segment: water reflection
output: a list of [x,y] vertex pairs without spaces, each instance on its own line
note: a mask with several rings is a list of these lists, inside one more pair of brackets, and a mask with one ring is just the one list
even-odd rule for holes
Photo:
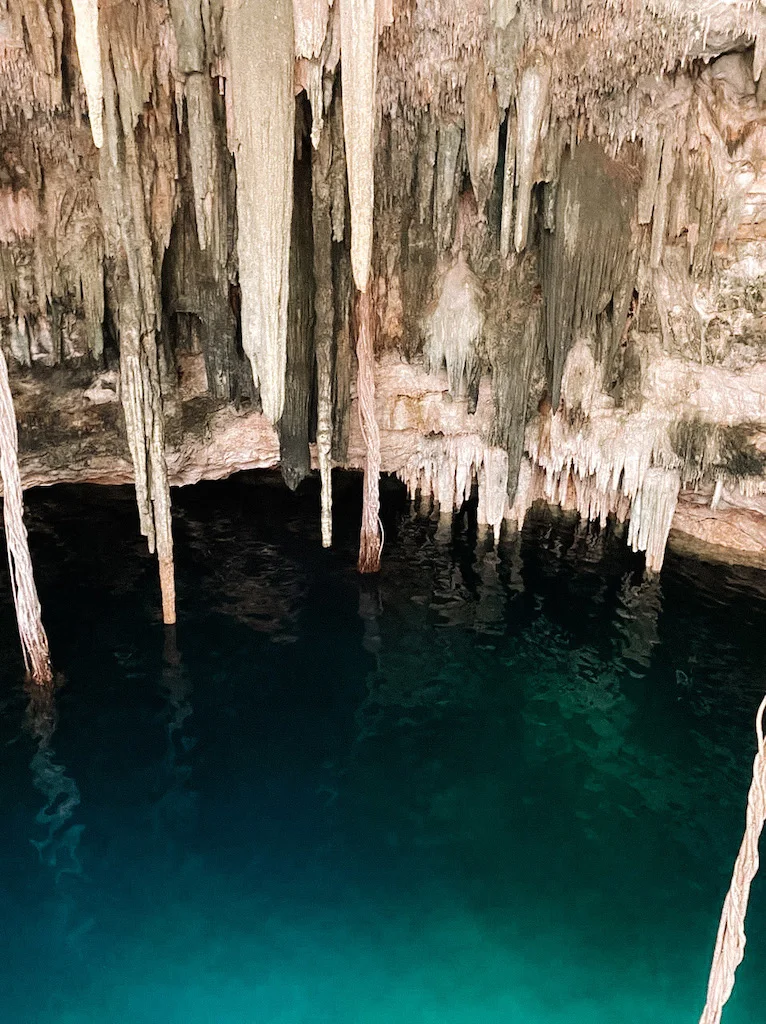
[[478,576],[477,599],[475,606],[474,627],[478,633],[499,635],[503,632],[506,614],[505,588],[500,579],[499,570],[501,559],[491,534],[481,538],[477,543],[477,556],[475,568]]
[[364,625],[363,647],[368,653],[377,657],[380,653],[382,641],[380,631],[379,620],[383,610],[381,595],[377,579],[369,577],[362,577],[360,581],[358,614]]
[[[59,622],[79,645],[64,703],[37,689],[27,692],[26,743],[0,744],[9,761],[0,774],[0,797],[18,809],[3,834],[9,851],[6,913],[19,955],[0,959],[0,1002],[9,1021],[64,1024],[126,1021],[374,1024],[383,1020],[588,1023],[682,1021],[702,990],[720,899],[738,842],[751,761],[751,696],[760,689],[763,603],[698,590],[670,562],[660,581],[641,578],[640,564],[611,533],[542,518],[493,547],[470,515],[388,518],[386,556],[380,577],[360,580],[355,571],[358,519],[350,520],[332,552],[321,552],[314,522],[316,509],[275,515],[272,497],[222,484],[212,500],[179,495],[178,578],[184,617],[177,637],[146,627],[146,594],[155,594],[154,572],[143,574],[141,601],[93,602],[95,618],[114,626],[87,645],[72,585],[93,547],[68,541],[73,576],[56,582]],[[55,1004],[43,1015],[28,950],[37,950]],[[108,591],[125,551],[118,556],[88,571]],[[765,943],[753,932],[746,965],[761,962]],[[11,704],[3,713],[16,740],[22,711]],[[42,868],[26,842],[42,796],[35,829]],[[757,1001],[751,1000],[736,1021],[758,1020]],[[25,983],[28,1014],[11,990]]]
[[45,801],[35,818],[36,823],[45,827],[45,838],[30,840],[39,853],[40,862],[53,869],[56,883],[65,875],[82,875],[82,869],[78,851],[84,825],[71,823],[75,810],[80,804],[80,791],[74,779],[67,775],[66,768],[57,758],[52,741],[57,728],[56,685],[44,686],[28,683],[25,687],[28,700],[23,727],[32,740],[35,748],[30,767],[34,786],[44,796]]
[[164,792],[153,807],[154,828],[158,839],[179,838],[193,825],[196,805],[196,795],[190,788],[191,767],[188,758],[196,743],[196,738],[188,732],[188,722],[193,710],[190,699],[191,687],[178,646],[175,626],[165,626],[164,634],[160,691],[166,702],[165,724],[166,746],[158,774]]
[[[654,574],[646,575],[638,584],[634,583],[632,574],[626,574],[622,580],[617,601],[615,626],[619,637],[618,647],[622,658],[640,668],[646,670],[650,667],[652,653],[659,643],[658,621],[662,608],[662,589],[660,576]],[[633,674],[644,675],[643,672]]]

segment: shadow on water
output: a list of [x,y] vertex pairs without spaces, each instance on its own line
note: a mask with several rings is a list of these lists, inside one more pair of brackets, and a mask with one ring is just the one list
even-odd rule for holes
[[[5,921],[0,978],[2,1017],[18,1024],[263,1022],[267,1024],[490,1024],[512,1020],[521,1024],[693,1024],[698,1018],[720,905],[741,834],[753,747],[752,716],[762,692],[766,588],[760,574],[670,558],[660,578],[647,578],[618,530],[597,530],[563,515],[535,514],[523,531],[493,546],[468,507],[449,520],[431,508],[410,509],[397,487],[384,490],[385,559],[379,578],[358,578],[355,569],[360,490],[357,478],[337,477],[334,550],[321,550],[314,481],[291,495],[273,475],[247,475],[185,490],[174,497],[180,619],[177,631],[161,627],[154,563],[139,540],[129,490],[63,488],[29,495],[32,546],[56,665],[67,681],[55,691],[23,688],[10,603],[0,582],[0,639],[7,654],[0,667],[0,874]],[[766,954],[766,903],[762,878],[754,887],[747,954],[725,1024],[752,1024],[762,1016]]]

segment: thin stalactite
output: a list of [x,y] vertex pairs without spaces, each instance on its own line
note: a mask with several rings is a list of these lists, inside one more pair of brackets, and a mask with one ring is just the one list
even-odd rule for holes
[[379,482],[381,460],[380,453],[380,435],[375,413],[375,358],[374,354],[375,312],[372,298],[369,292],[357,292],[355,311],[357,339],[356,347],[358,364],[357,391],[360,424],[365,452],[364,464],[363,503],[358,568],[361,573],[377,573],[380,568],[381,548]]
[[333,377],[334,373],[333,338],[332,232],[330,174],[332,158],[332,144],[330,131],[324,131],[312,159],[312,206],[315,291],[314,295],[315,335],[315,352],[317,372],[317,452],[321,484],[321,534],[323,547],[330,547],[332,543],[332,491]]
[[311,174],[311,147],[304,137],[299,160],[297,153],[294,170],[294,196],[291,232],[290,275],[288,310],[287,354],[284,409],[278,424],[280,443],[282,476],[292,491],[312,471],[309,446],[310,424],[314,386],[314,296]]

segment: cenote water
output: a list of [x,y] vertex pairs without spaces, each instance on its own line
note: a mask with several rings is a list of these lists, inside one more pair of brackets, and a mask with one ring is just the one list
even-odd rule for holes
[[[134,498],[129,489],[57,489],[28,495],[32,550],[59,681],[52,697],[24,685],[7,577],[0,578],[0,815],[0,1020],[15,1024],[695,1024],[701,1011],[718,915],[741,836],[754,747],[753,716],[766,684],[766,591],[763,576],[669,556],[660,579],[648,580],[620,537],[541,516],[496,550],[477,534],[469,509],[448,526],[412,513],[396,490],[384,495],[386,546],[380,579],[362,579],[354,572],[360,497],[358,481],[338,481],[335,550],[319,547],[317,491],[289,494],[276,478],[245,476],[175,494],[179,624],[174,634],[161,626],[155,561],[137,536]],[[746,955],[724,1024],[757,1024],[766,1018],[766,884],[761,876],[752,890]]]

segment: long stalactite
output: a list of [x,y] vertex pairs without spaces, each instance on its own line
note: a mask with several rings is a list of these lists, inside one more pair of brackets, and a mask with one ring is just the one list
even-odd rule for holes
[[294,95],[294,49],[292,0],[230,0],[226,5],[226,54],[228,63],[229,143],[236,160],[239,275],[242,293],[241,319],[243,348],[251,360],[264,414],[271,423],[277,423],[284,408],[289,278],[290,229],[293,203]]
[[[102,27],[102,51],[104,62],[104,144],[100,157],[102,201],[108,226],[107,240],[113,262],[110,286],[119,341],[120,361],[120,394],[134,474],[141,533],[158,557],[163,619],[166,624],[176,623],[176,610],[170,496],[165,449],[165,433],[157,336],[161,321],[161,304],[158,268],[152,238],[151,209],[147,215],[145,165],[136,132],[141,112],[140,96],[147,85],[135,81],[120,59],[124,52],[132,47],[143,26],[128,17],[117,34]],[[168,245],[170,225],[162,225],[166,233],[162,241],[162,251]]]
[[332,270],[332,232],[330,176],[332,163],[332,138],[329,130],[322,133],[312,159],[312,214],[314,269],[314,329],[317,376],[317,419],[316,442],[321,485],[321,534],[323,547],[328,548],[332,543],[332,449],[333,427],[333,377],[334,365],[333,352],[334,314]]
[[358,567],[361,573],[374,573],[380,570],[381,544],[379,481],[381,463],[379,430],[375,412],[375,368],[374,345],[376,317],[372,298],[369,292],[357,292],[355,315],[357,337],[356,346],[358,364],[357,391],[360,426],[365,450],[364,463],[363,500]]
[[366,291],[371,268],[373,237],[374,183],[375,115],[378,37],[378,0],[341,0],[341,49],[343,65],[343,117],[348,173],[348,192],[351,215],[351,260],[355,284],[360,291]]

